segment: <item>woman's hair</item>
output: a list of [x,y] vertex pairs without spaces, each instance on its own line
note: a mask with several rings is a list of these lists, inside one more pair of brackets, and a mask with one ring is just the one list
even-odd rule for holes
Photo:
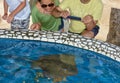
[[[41,0],[37,0],[40,2],[41,2]],[[55,0],[51,0],[53,1]]]
[[40,2],[41,2],[41,0],[37,0]]

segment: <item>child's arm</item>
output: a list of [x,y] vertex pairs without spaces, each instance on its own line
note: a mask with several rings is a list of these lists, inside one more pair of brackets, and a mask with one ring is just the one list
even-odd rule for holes
[[6,20],[8,15],[8,5],[6,1],[7,0],[4,0],[3,4],[4,6],[4,15],[1,17],[5,20]]
[[14,16],[22,10],[26,5],[26,0],[23,0],[17,8],[12,12],[11,13],[8,18],[7,22],[9,23],[13,20]]

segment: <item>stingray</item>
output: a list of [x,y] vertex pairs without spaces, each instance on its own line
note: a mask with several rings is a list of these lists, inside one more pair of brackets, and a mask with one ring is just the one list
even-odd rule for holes
[[38,67],[40,67],[43,71],[43,76],[50,78],[53,78],[54,83],[55,82],[59,82],[64,80],[67,76],[71,76],[77,74],[78,71],[77,70],[75,62],[75,57],[73,55],[61,54],[59,55],[49,55],[40,57],[38,60],[32,61],[32,66],[33,68]]

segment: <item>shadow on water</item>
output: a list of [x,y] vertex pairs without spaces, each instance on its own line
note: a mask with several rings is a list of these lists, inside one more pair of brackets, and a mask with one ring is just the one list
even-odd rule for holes
[[[59,55],[55,55],[43,56],[38,59],[39,60],[33,61],[32,62],[32,66],[33,68],[38,67],[42,68],[43,72],[43,76],[42,74],[43,77],[53,78],[53,81],[56,82],[64,81],[67,79],[64,79],[68,76],[74,75],[78,73],[75,62],[75,56],[65,54],[61,54]],[[39,74],[37,74],[36,79],[40,78],[39,77]]]
[[115,61],[108,57],[91,51],[67,45],[61,44],[52,43],[48,42],[44,42],[27,40],[19,40],[7,39],[1,38],[0,41],[0,83],[51,83],[55,82],[62,83],[120,83],[120,70],[119,72],[120,66],[120,62]]

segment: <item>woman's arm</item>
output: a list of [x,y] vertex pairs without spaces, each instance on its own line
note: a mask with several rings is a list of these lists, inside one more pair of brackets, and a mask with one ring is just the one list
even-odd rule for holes
[[63,10],[58,6],[56,6],[53,10],[51,14],[55,17],[60,17],[67,18],[70,14],[67,10]]

